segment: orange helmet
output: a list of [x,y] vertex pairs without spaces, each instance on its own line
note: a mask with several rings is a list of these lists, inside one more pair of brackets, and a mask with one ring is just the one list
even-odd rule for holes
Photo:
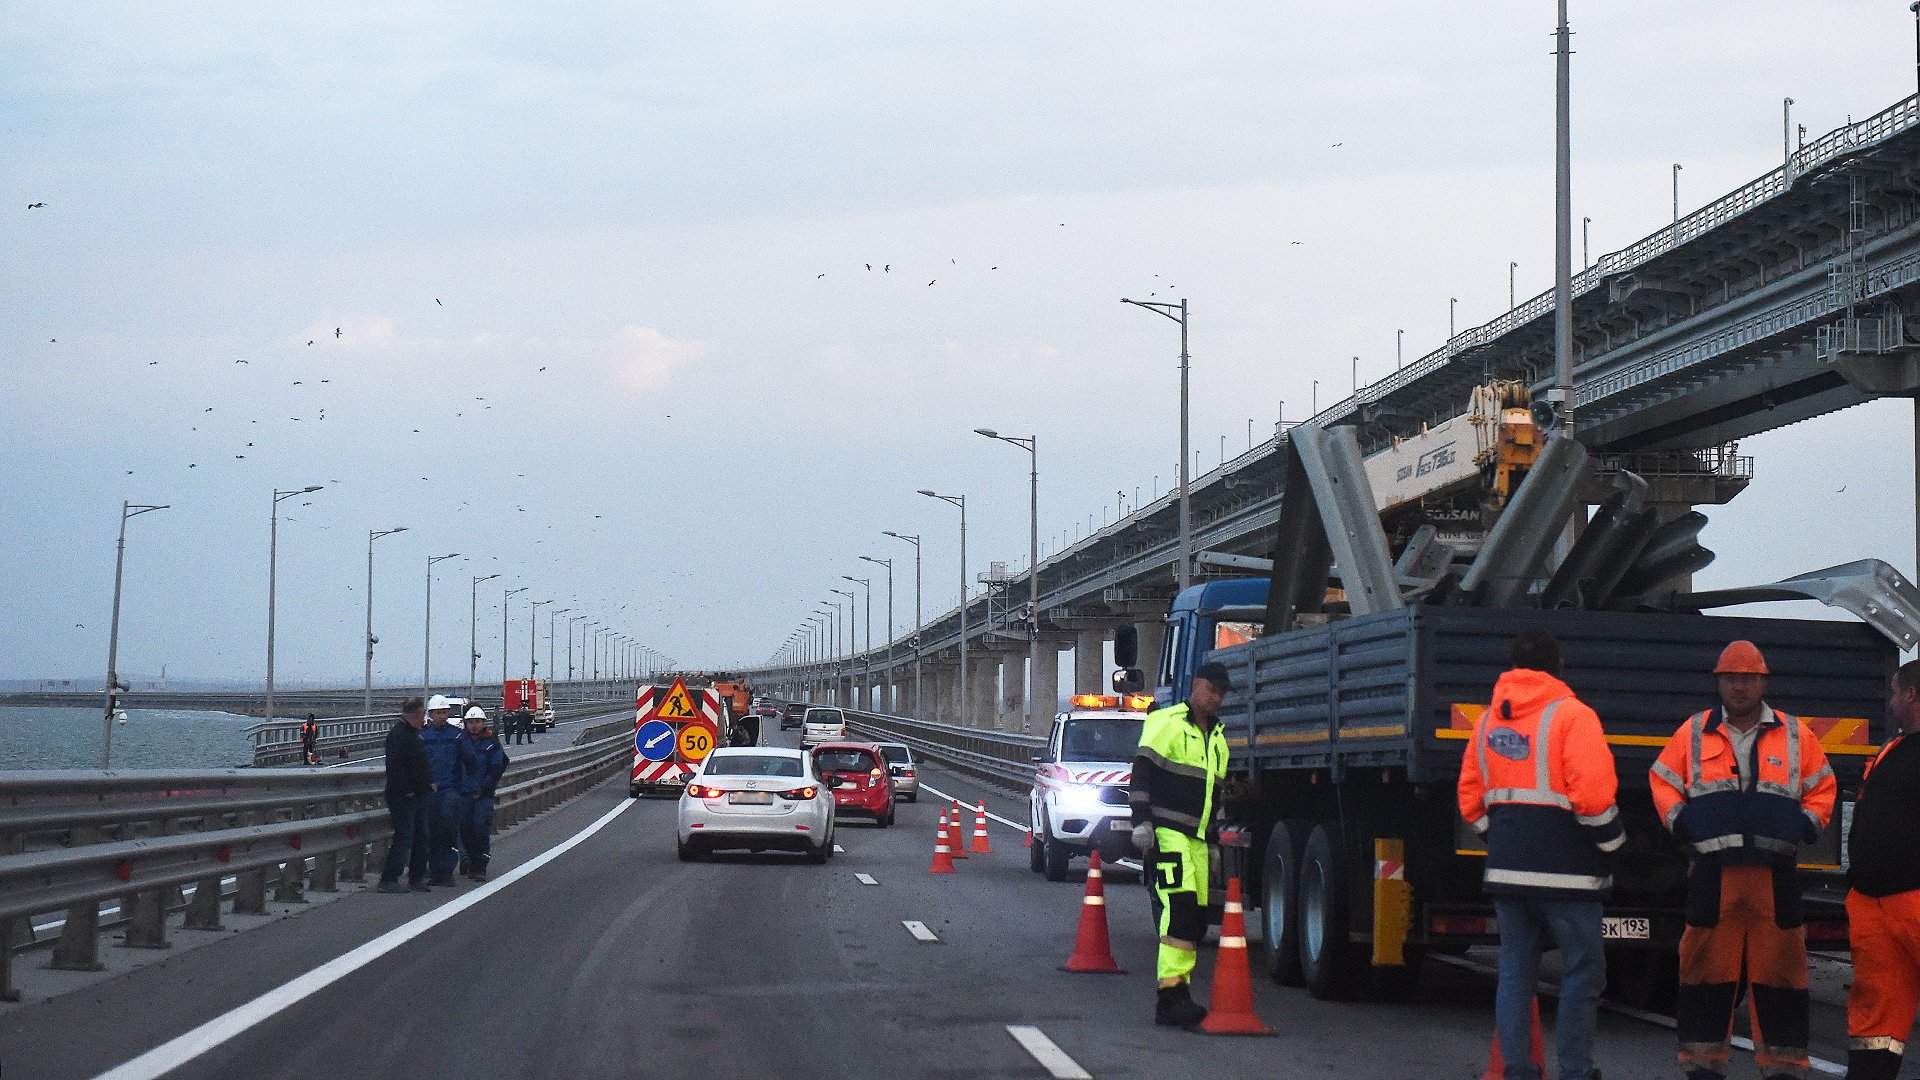
[[1752,642],[1745,640],[1736,640],[1727,645],[1720,655],[1714,670],[1714,674],[1771,674],[1761,652]]

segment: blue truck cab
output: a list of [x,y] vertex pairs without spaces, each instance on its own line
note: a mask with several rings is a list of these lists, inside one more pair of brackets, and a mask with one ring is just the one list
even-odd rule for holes
[[1155,701],[1157,708],[1185,701],[1201,657],[1215,649],[1260,637],[1268,600],[1269,583],[1267,578],[1219,579],[1190,587],[1177,595],[1168,614],[1157,671],[1146,673],[1153,679]]

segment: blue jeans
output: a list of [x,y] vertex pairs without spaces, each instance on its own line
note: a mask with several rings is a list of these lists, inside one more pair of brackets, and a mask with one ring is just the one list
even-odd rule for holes
[[1532,1021],[1539,957],[1543,935],[1562,953],[1563,977],[1555,1027],[1560,1078],[1564,1080],[1586,1080],[1595,1070],[1592,1055],[1599,997],[1605,983],[1605,960],[1602,938],[1602,905],[1599,901],[1542,898],[1529,896],[1495,896],[1494,901],[1500,939],[1499,976],[1496,1004],[1496,1031],[1505,1065],[1505,1080],[1539,1080],[1542,1072],[1532,1064]]
[[460,860],[459,846],[461,827],[465,816],[464,797],[454,790],[445,787],[431,796],[431,835],[429,865],[434,877],[451,877]]
[[495,798],[479,796],[464,799],[466,816],[463,825],[463,850],[473,871],[484,871],[490,860],[490,836],[495,804]]
[[425,880],[428,868],[427,860],[428,807],[425,799],[411,796],[387,800],[393,830],[380,881],[397,883],[403,870],[408,871],[409,881],[417,883]]

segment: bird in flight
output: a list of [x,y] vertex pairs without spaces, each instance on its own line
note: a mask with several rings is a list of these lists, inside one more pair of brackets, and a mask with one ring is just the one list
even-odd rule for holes
[[340,327],[336,327],[335,334],[336,339],[339,339],[341,337],[342,331]]
[[49,340],[50,343],[57,343],[57,339],[51,338]]
[[936,283],[937,279],[933,279],[927,283],[928,287],[932,286]]
[[237,359],[233,362],[236,364],[250,364],[250,361],[243,359]]
[[890,264],[883,264],[883,273],[890,273]]
[[314,344],[314,340],[310,339],[307,343],[309,347],[313,345]]
[[1336,142],[1332,144],[1332,148],[1339,148],[1343,147],[1344,143],[1342,142]]
[[76,623],[74,628],[80,628],[85,629],[84,624],[80,623]]
[[157,366],[159,362],[157,361],[150,361],[147,366]]
[[996,266],[990,266],[990,270],[997,271],[998,268],[996,264]]
[[198,468],[196,463],[190,463],[188,467],[190,469]]
[[319,381],[323,384],[329,384],[331,379],[323,379]]
[[548,369],[546,366],[542,366],[537,369],[540,372],[544,372]]
[[816,275],[816,280],[822,279],[827,276],[824,272]]
[[44,208],[47,204],[43,201],[38,201],[33,203],[27,204],[27,209]]
[[295,380],[292,385],[298,386],[304,383],[300,380]]
[[437,306],[443,306],[443,305],[440,299],[436,297],[435,302]]
[[865,264],[865,269],[870,272],[872,268],[870,262]]

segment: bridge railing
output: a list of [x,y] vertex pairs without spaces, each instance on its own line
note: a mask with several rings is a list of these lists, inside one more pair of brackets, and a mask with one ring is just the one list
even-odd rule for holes
[[[396,713],[388,712],[369,716],[341,717],[315,721],[319,729],[318,752],[322,760],[343,760],[381,747],[387,732],[397,720]],[[257,767],[291,766],[304,763],[304,754],[300,741],[301,721],[279,720],[251,725],[246,733],[253,746],[253,764]],[[623,697],[571,702],[554,706],[556,720],[577,718],[615,710],[627,701]],[[498,711],[490,707],[490,715]]]
[[[223,880],[235,876],[234,913],[264,913],[269,879],[276,881],[275,900],[299,903],[304,888],[335,892],[339,880],[363,881],[369,864],[384,861],[391,832],[384,797],[384,768],[377,764],[335,769],[243,769],[180,771],[45,770],[0,772],[0,943],[16,947],[34,938],[33,916],[61,912],[66,916],[53,945],[53,968],[97,971],[101,902],[119,899],[128,947],[165,948],[169,913],[185,908],[188,928],[219,929]],[[502,829],[571,798],[627,766],[631,752],[629,720],[593,726],[578,745],[517,756],[497,788],[495,823]],[[13,997],[10,948],[0,948],[0,999]]]
[[955,769],[989,781],[1019,787],[1027,787],[1034,775],[1033,757],[1045,749],[1047,741],[1045,737],[952,725],[846,708],[850,728],[874,738],[905,743],[919,756],[935,759]]

